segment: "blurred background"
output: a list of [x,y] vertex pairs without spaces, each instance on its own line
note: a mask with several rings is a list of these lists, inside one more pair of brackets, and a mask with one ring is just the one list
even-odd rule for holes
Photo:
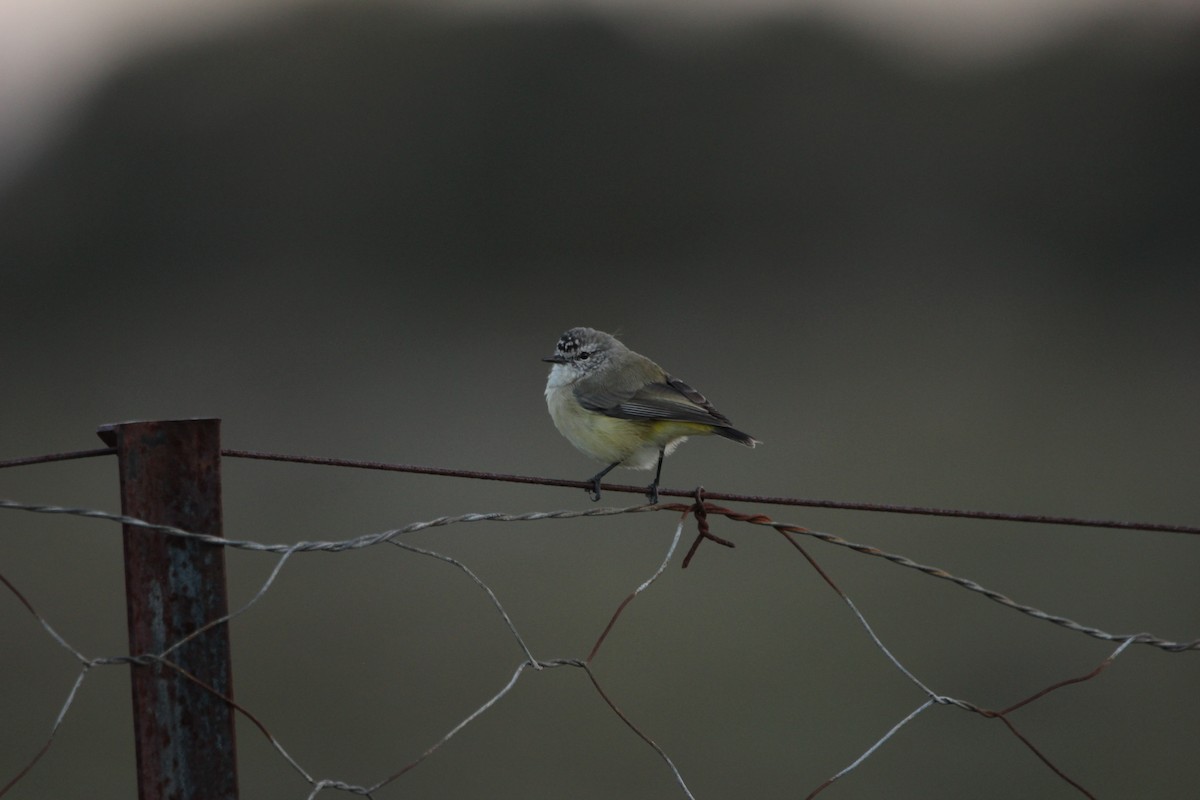
[[[1183,0],[724,2],[190,2],[18,0],[0,8],[0,337],[7,390],[0,394],[0,459],[98,446],[97,425],[135,418],[222,417],[224,446],[583,479],[597,470],[554,431],[542,398],[548,355],[563,329],[583,324],[611,331],[693,385],[765,445],[752,451],[717,439],[689,442],[665,464],[665,487],[1197,524],[1200,371],[1200,6]],[[839,599],[777,534],[714,519],[736,550],[705,546],[685,573],[676,562],[621,618],[593,666],[612,699],[674,759],[696,797],[801,797],[848,764],[925,699],[877,650]],[[480,590],[445,563],[388,549],[295,557],[263,600],[232,624],[235,694],[314,776],[370,785],[406,765],[502,687],[523,656]],[[937,565],[1036,606],[1110,631],[1198,637],[1197,542],[1188,536],[747,507]],[[680,798],[667,767],[610,712],[578,670],[526,675],[508,697],[378,797]],[[938,580],[813,542],[808,549],[857,604],[892,651],[933,690],[996,709],[1095,667],[1114,647],[1025,617]],[[460,559],[493,588],[538,658],[584,657],[620,601],[658,567],[675,521],[652,513],[604,520],[463,526],[416,533],[408,541]],[[1016,711],[1012,721],[1067,775],[1100,797],[1180,797],[1197,785],[1197,656],[1131,647],[1102,676]],[[446,514],[589,507],[583,491],[225,460],[225,534],[268,542],[348,538]],[[935,707],[822,796],[952,798],[1079,797],[996,721]],[[127,653],[119,528],[109,523],[8,512],[0,518],[0,570],[69,642],[91,657]],[[91,670],[47,755],[6,797],[129,797],[135,792],[127,669]],[[8,592],[0,593],[0,785],[40,749],[80,669]],[[97,459],[0,471],[0,497],[119,511],[115,460]],[[252,727],[238,721],[243,798],[304,798],[310,789]],[[252,598],[275,559],[230,551],[231,608]],[[621,469],[615,483],[649,480]]]

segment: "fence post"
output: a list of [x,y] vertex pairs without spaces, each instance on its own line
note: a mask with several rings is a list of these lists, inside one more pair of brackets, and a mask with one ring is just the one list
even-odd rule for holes
[[[139,800],[236,800],[238,794],[233,710],[229,704],[166,665],[131,665],[138,789]],[[122,514],[195,532],[222,536],[219,419],[124,422],[100,427],[98,435],[118,453]],[[131,655],[158,654],[209,621],[227,614],[224,548],[130,526],[123,527],[129,644]],[[220,624],[169,653],[168,659],[221,694],[233,697],[228,627]]]

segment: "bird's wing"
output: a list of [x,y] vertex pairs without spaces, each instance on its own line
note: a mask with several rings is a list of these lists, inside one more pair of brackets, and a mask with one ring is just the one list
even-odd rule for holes
[[587,393],[576,391],[577,400],[587,409],[613,417],[626,419],[663,420],[694,422],[724,427],[730,425],[730,421],[716,410],[703,395],[684,382],[667,376],[665,381],[643,384],[637,387],[625,388],[616,387]]

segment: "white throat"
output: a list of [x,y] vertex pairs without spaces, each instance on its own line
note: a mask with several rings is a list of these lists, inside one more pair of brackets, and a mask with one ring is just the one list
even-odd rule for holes
[[563,364],[554,364],[551,369],[547,380],[546,391],[548,393],[555,389],[561,388],[570,385],[579,378],[579,372],[575,369]]

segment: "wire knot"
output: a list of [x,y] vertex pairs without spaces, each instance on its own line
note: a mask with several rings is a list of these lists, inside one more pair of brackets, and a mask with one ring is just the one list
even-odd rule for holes
[[[702,486],[698,486],[694,493],[695,500],[690,509],[694,514],[696,518],[698,533],[682,563],[682,568],[686,569],[689,565],[701,542],[707,539],[729,548],[735,548],[734,543],[711,533],[707,517],[709,507],[704,500],[704,490]],[[725,511],[716,506],[711,507],[716,511]]]

